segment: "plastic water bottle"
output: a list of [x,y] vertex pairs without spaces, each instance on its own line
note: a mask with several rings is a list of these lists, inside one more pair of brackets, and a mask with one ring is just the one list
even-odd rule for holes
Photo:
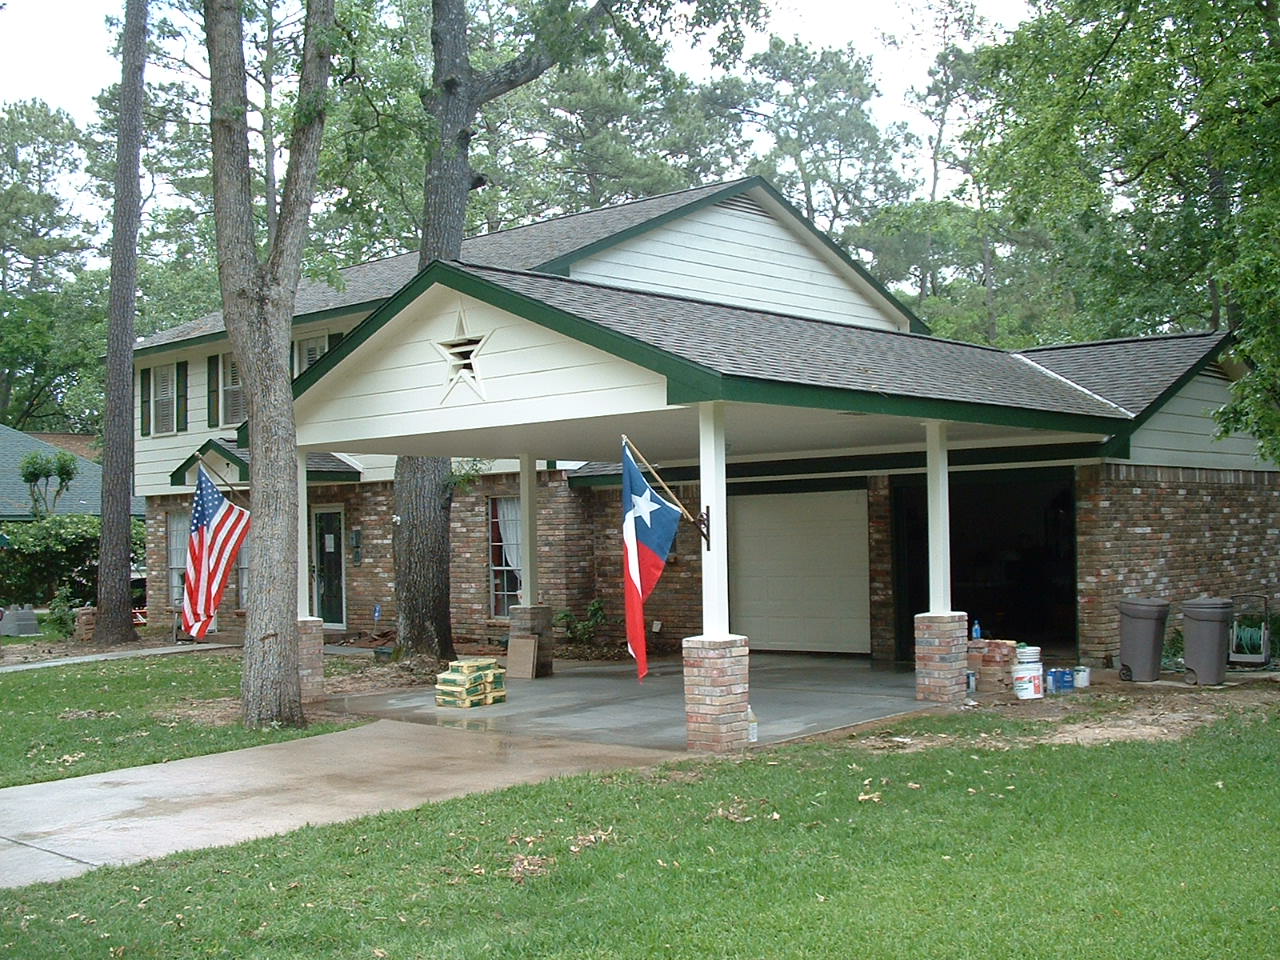
[[758,724],[756,716],[752,708],[748,706],[747,714],[748,730],[748,742],[753,743],[758,742]]
[[975,618],[971,633],[972,639],[981,639],[982,633],[980,622]]

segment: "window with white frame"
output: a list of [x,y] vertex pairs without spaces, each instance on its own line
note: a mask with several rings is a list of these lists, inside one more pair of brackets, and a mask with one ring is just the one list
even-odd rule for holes
[[181,608],[183,600],[184,580],[188,543],[190,539],[191,514],[189,510],[169,511],[166,515],[167,539],[167,557],[170,606],[175,609]]
[[489,499],[489,532],[490,548],[489,552],[491,607],[492,615],[496,617],[508,617],[511,606],[518,604],[521,581],[520,553],[521,547],[520,502],[518,497],[494,497]]
[[175,433],[177,426],[177,364],[168,364],[151,368],[151,415],[152,433],[157,434]]
[[251,553],[252,530],[250,530],[242,544],[236,560],[236,609],[246,609],[249,595],[249,565]]
[[296,354],[295,363],[295,373],[300,374],[318,361],[328,348],[328,334],[320,334],[295,341]]
[[248,418],[247,401],[237,363],[231,353],[221,355],[220,369],[222,424],[226,426],[238,426]]

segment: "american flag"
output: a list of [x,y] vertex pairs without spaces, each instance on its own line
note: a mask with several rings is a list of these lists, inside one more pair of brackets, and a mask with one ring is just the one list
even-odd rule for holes
[[182,623],[184,630],[194,637],[203,638],[212,624],[226,586],[229,572],[249,530],[250,512],[232,504],[218,491],[201,466],[198,470],[197,486],[193,505],[186,568]]

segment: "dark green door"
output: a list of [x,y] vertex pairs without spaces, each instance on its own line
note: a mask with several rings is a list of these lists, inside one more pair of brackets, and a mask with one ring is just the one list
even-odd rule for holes
[[345,625],[345,611],[342,556],[343,516],[340,510],[323,511],[318,509],[314,515],[317,614],[325,624]]

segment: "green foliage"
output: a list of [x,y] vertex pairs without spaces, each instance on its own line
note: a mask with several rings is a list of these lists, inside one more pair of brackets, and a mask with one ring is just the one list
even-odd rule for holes
[[49,612],[45,620],[46,624],[57,632],[61,637],[66,638],[73,634],[75,627],[75,609],[80,605],[75,602],[70,584],[62,584],[56,591],[49,605]]
[[[35,521],[4,524],[3,530],[11,545],[0,553],[0,606],[15,603],[44,603],[51,600],[60,587],[66,587],[72,604],[77,606],[92,602],[97,594],[97,557],[101,526],[100,518],[92,515],[68,514],[48,516]],[[133,520],[133,557],[136,563],[143,559],[145,546],[145,526],[141,520]]]
[[585,615],[581,620],[569,609],[562,610],[555,617],[555,623],[563,627],[568,637],[572,642],[582,644],[594,644],[598,630],[608,621],[603,600],[595,597],[587,606]]
[[[66,451],[49,454],[33,451],[23,457],[19,465],[21,480],[28,485],[33,517],[39,518],[52,515],[58,503],[79,471],[78,461],[74,455]],[[57,483],[50,498],[50,484],[56,479]]]

